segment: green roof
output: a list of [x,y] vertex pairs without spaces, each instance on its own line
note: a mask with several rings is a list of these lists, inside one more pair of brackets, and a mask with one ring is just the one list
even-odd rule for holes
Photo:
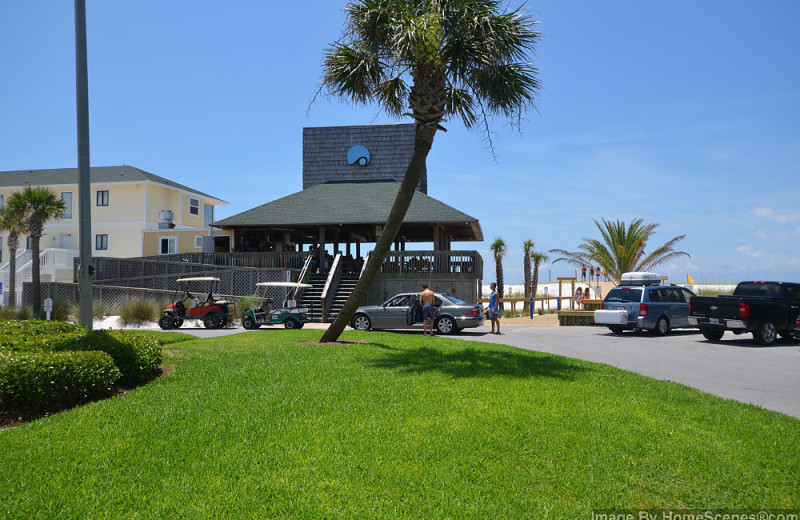
[[[227,202],[165,178],[128,165],[121,166],[99,167],[90,167],[90,179],[92,184],[130,183],[137,182],[151,182],[191,193],[226,204]],[[10,171],[0,172],[0,187],[7,188],[34,186],[77,185],[79,181],[79,172],[77,168],[63,168],[61,169],[49,169]]]
[[[213,227],[228,228],[261,227],[287,227],[292,228],[328,225],[373,225],[385,223],[398,192],[400,183],[395,181],[365,181],[361,182],[334,182],[316,185],[299,192],[213,223]],[[453,231],[460,229],[458,240],[483,240],[479,224],[477,219],[417,190],[404,219],[404,225],[426,225],[440,224]]]

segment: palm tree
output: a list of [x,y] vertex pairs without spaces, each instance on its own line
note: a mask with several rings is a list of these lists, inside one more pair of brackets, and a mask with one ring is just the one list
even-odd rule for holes
[[528,239],[523,242],[523,251],[524,255],[523,260],[524,284],[524,292],[525,300],[523,303],[523,310],[528,309],[529,300],[531,293],[531,253],[534,249],[534,240]]
[[607,270],[612,278],[619,283],[622,274],[626,272],[651,270],[669,260],[681,255],[691,256],[683,251],[675,251],[674,246],[686,236],[681,235],[670,240],[647,255],[645,249],[655,230],[660,224],[656,223],[644,225],[642,219],[635,219],[628,225],[620,221],[613,222],[602,219],[602,226],[598,221],[593,219],[604,240],[583,238],[584,243],[579,246],[579,251],[571,252],[555,248],[549,252],[564,255],[553,262],[565,261],[575,265],[596,263]]
[[533,269],[532,282],[531,295],[535,297],[537,293],[538,288],[539,272],[540,265],[544,262],[549,261],[549,255],[543,252],[534,250],[530,252],[530,257],[533,263]]
[[26,211],[28,233],[31,239],[32,261],[32,293],[33,315],[38,318],[40,313],[40,296],[41,292],[40,269],[40,240],[44,232],[44,224],[51,219],[61,217],[66,209],[66,204],[58,195],[48,188],[44,187],[33,187],[29,186],[22,191],[21,195]]
[[378,103],[385,112],[394,117],[409,115],[416,123],[414,152],[380,238],[369,258],[364,273],[335,320],[322,337],[322,342],[335,341],[347,325],[377,276],[401,225],[415,192],[436,132],[451,114],[460,119],[467,128],[488,127],[488,114],[500,114],[514,120],[533,100],[538,89],[537,72],[526,60],[539,38],[539,33],[533,30],[534,20],[520,11],[502,12],[503,4],[498,0],[352,0],[345,8],[347,24],[343,37],[329,48],[324,59],[322,85],[329,93],[357,104]]
[[8,303],[9,307],[16,307],[16,261],[17,251],[19,247],[19,237],[27,230],[26,221],[27,219],[25,214],[26,208],[20,192],[14,192],[10,196],[5,206],[0,211],[0,228],[9,232],[7,241],[9,252],[9,272]]
[[498,238],[489,246],[495,261],[496,271],[496,279],[498,294],[501,299],[504,293],[503,268],[502,265],[502,259],[507,251],[507,247],[502,238]]

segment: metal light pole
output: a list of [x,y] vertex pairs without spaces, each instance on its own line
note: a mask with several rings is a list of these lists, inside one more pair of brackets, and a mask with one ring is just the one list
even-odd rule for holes
[[80,257],[79,280],[80,304],[80,321],[82,326],[91,331],[93,324],[91,265],[91,193],[88,96],[88,79],[85,0],[75,0],[76,67],[77,121],[78,164],[79,174],[79,241]]

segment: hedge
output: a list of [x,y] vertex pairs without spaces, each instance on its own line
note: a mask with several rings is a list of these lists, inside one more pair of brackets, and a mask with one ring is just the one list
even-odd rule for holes
[[88,351],[101,351],[110,355],[122,375],[118,383],[124,386],[131,386],[144,382],[157,373],[161,363],[161,347],[157,340],[151,336],[136,333],[132,331],[106,330],[89,331],[77,325],[63,322],[32,320],[24,321],[10,320],[0,322],[0,353],[22,351],[39,352]]
[[32,414],[55,411],[80,403],[113,395],[120,372],[109,355],[103,352],[28,352],[19,351],[0,353],[0,410]]

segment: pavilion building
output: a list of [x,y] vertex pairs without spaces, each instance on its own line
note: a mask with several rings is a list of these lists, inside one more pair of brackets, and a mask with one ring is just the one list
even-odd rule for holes
[[[383,229],[413,153],[414,143],[414,124],[303,128],[303,190],[224,219],[213,222],[212,226],[232,233],[233,252],[304,252],[317,245],[319,253],[328,252],[332,258],[342,258],[345,272],[353,270],[346,262],[352,259],[357,265],[369,246],[376,243]],[[379,281],[364,303],[377,303],[397,292],[419,289],[419,282],[423,280],[435,289],[472,302],[479,296],[483,262],[477,251],[453,251],[453,243],[483,241],[479,220],[427,194],[427,172],[423,172],[417,189],[394,244],[394,250],[387,258]],[[432,249],[417,249],[414,244],[432,245]],[[324,258],[318,264],[325,275]],[[337,281],[328,279],[328,286]]]

